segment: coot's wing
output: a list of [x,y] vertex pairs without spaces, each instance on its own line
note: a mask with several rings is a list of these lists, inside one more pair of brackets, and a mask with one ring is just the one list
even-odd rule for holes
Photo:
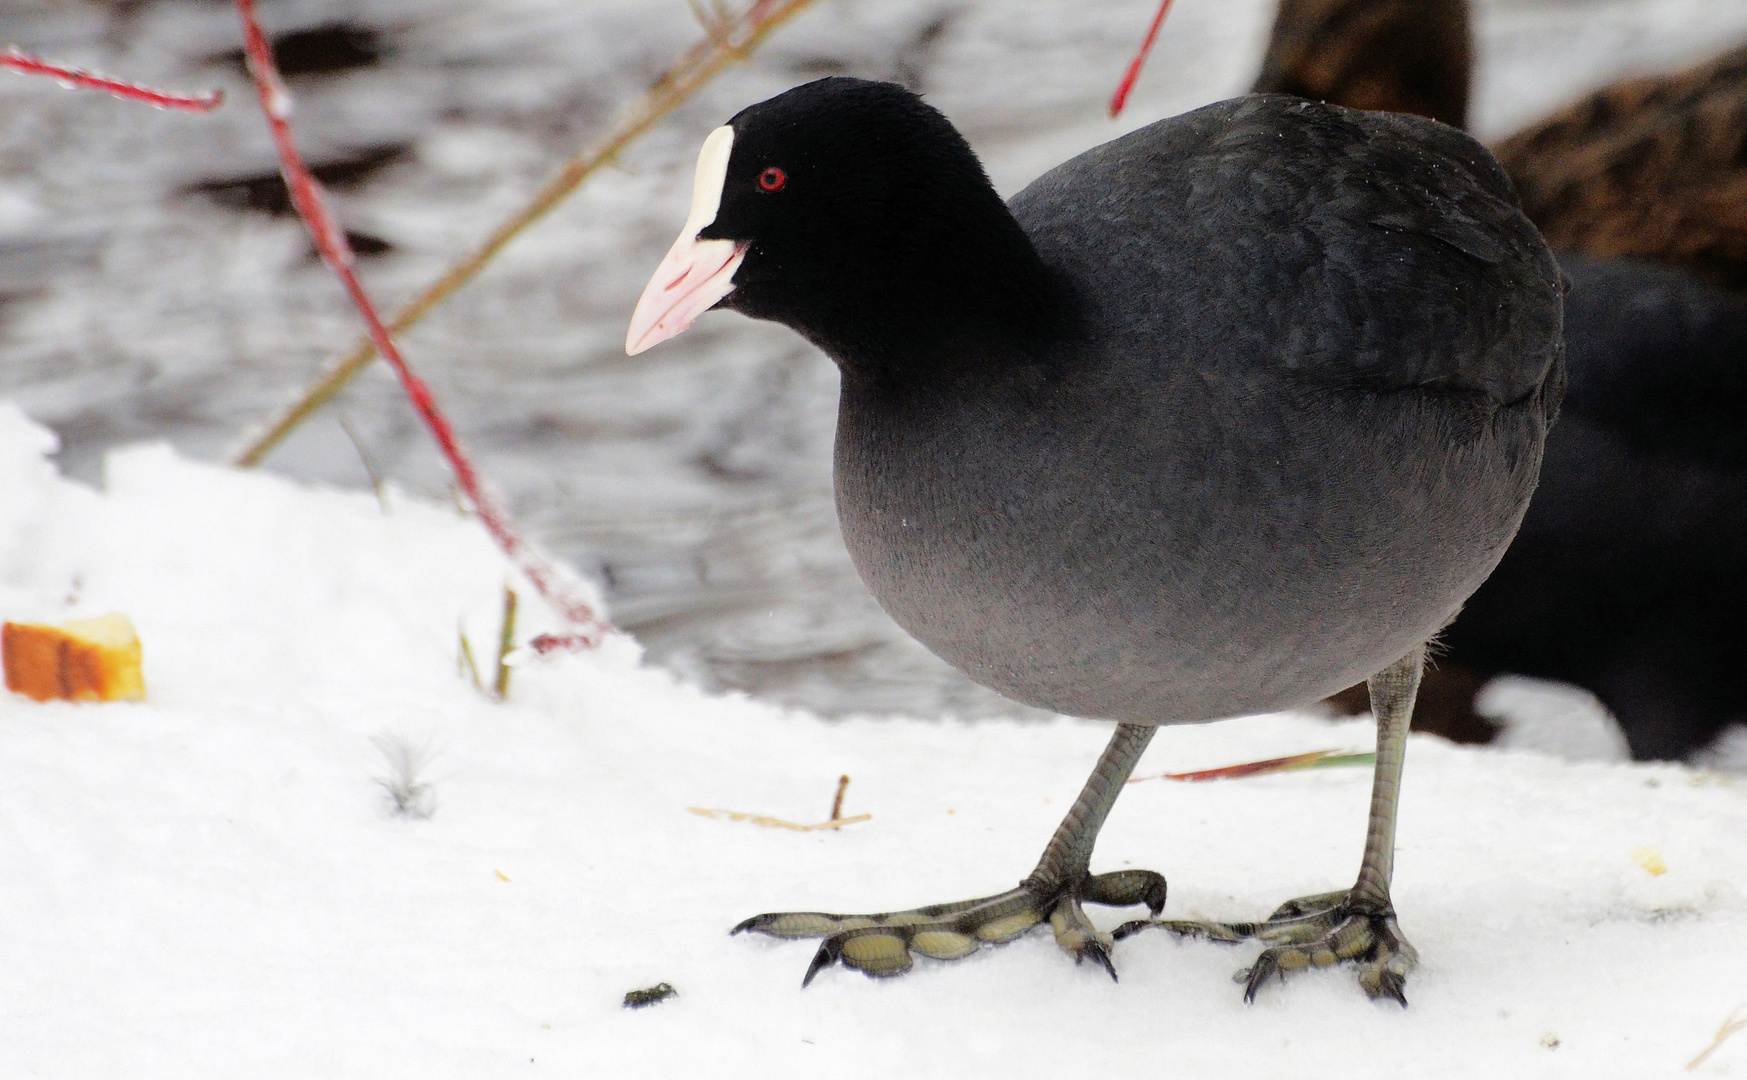
[[1486,149],[1457,129],[1416,117],[1359,111],[1271,96],[1247,98],[1204,149],[1202,170],[1216,174],[1220,189],[1206,209],[1216,235],[1265,235],[1245,274],[1249,289],[1284,292],[1270,308],[1280,364],[1306,378],[1385,391],[1419,388],[1481,393],[1503,405],[1536,393],[1551,372],[1560,350],[1561,282],[1559,269],[1535,229],[1520,212],[1508,180]]
[[1219,103],[1150,125],[1072,159],[1041,177],[1009,203],[1039,253],[1082,297],[1097,346],[1112,359],[1194,368],[1211,378],[1247,380],[1262,370],[1321,385],[1385,392],[1438,388],[1512,404],[1538,392],[1560,356],[1561,277],[1553,256],[1518,208],[1509,182],[1485,148],[1456,129],[1417,117],[1357,111],[1280,95],[1256,95]]

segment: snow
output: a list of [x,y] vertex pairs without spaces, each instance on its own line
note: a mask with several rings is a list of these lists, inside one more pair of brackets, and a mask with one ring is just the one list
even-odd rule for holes
[[[1539,750],[1570,761],[1625,761],[1630,759],[1630,748],[1621,729],[1597,699],[1588,692],[1570,685],[1507,675],[1491,681],[1475,699],[1476,711],[1502,726],[1493,744],[1504,749]],[[1747,729],[1737,725],[1729,729],[1731,739],[1737,727],[1746,735]]]
[[[97,1077],[870,1076],[1081,1075],[1093,1069],[1218,1077],[1673,1076],[1702,1049],[1744,994],[1737,960],[1747,948],[1747,793],[1740,776],[1679,766],[1565,761],[1535,751],[1461,748],[1416,735],[1409,751],[1395,888],[1403,926],[1422,954],[1407,1010],[1367,1000],[1348,969],[1302,975],[1245,1006],[1231,975],[1255,950],[1142,934],[1116,946],[1121,983],[1067,961],[1044,930],[952,965],[925,961],[898,981],[833,968],[801,991],[810,944],[726,936],[738,919],[768,909],[877,910],[996,892],[1027,872],[1108,734],[1108,725],[1059,718],[1037,722],[856,718],[832,721],[735,696],[713,696],[641,660],[624,636],[597,653],[520,662],[506,703],[491,701],[456,673],[458,623],[483,657],[510,569],[475,523],[447,505],[328,489],[193,462],[158,444],[112,451],[101,491],[61,477],[48,459],[55,438],[10,405],[0,412],[0,614],[19,621],[126,612],[142,633],[149,696],[145,704],[67,705],[0,695],[0,1038],[7,1076]],[[1168,915],[1255,918],[1285,898],[1350,882],[1364,829],[1368,770],[1330,769],[1198,785],[1150,779],[1129,786],[1105,830],[1094,867],[1153,866],[1172,881]],[[1367,723],[1281,714],[1161,732],[1136,774],[1149,776],[1322,748],[1365,749]],[[851,775],[844,813],[873,815],[838,832],[797,833],[696,816],[691,805],[821,821],[840,773]],[[396,816],[385,788],[397,756],[422,751],[431,817]],[[1738,1075],[1747,1065],[1747,1040],[1723,1045],[1696,1075]],[[679,996],[640,1011],[621,1008],[624,992],[667,981]],[[524,637],[551,621],[530,598],[522,604]],[[1136,913],[1093,909],[1105,927]]]

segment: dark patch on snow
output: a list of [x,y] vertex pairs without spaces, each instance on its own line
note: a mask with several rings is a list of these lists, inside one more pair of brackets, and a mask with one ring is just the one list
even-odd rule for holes
[[650,988],[629,991],[624,995],[623,1008],[638,1009],[657,1004],[677,995],[677,991],[668,982],[661,982]]

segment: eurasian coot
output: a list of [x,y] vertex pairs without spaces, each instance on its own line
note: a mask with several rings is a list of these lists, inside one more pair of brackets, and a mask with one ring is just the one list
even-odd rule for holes
[[883,915],[768,914],[735,929],[824,938],[806,978],[837,959],[875,975],[907,971],[912,952],[951,959],[1049,920],[1062,948],[1110,967],[1110,940],[1085,917],[1081,903],[1164,905],[1165,880],[1150,871],[1089,872],[1095,835],[1156,726],[1302,706],[1367,676],[1379,718],[1378,762],[1366,848],[1353,889],[1289,902],[1261,924],[1134,923],[1269,943],[1249,972],[1247,997],[1273,972],[1354,959],[1366,990],[1398,999],[1416,956],[1398,929],[1388,890],[1401,759],[1425,646],[1496,564],[1524,514],[1562,387],[1560,272],[1488,152],[1460,131],[1412,117],[1359,112],[1276,95],[1225,101],[1144,128],[1061,164],[1003,205],[963,137],[915,94],[890,84],[831,77],[745,109],[704,142],[689,220],[639,302],[626,342],[633,354],[676,334],[712,305],[787,324],[824,350],[842,370],[835,485],[845,540],[868,587],[899,624],[978,681],[1030,705],[1119,722],[1110,744],[1032,873],[1015,889],[986,898]]

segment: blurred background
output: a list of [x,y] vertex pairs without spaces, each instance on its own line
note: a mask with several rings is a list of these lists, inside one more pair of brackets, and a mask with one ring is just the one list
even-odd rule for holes
[[[697,146],[705,133],[747,104],[826,73],[895,80],[922,92],[966,133],[1004,195],[1070,155],[1155,119],[1246,91],[1255,82],[1275,15],[1275,0],[1178,0],[1121,120],[1107,119],[1105,105],[1154,12],[1154,0],[820,0],[741,65],[723,74],[516,243],[401,342],[528,531],[606,587],[615,621],[643,641],[652,658],[712,687],[738,690],[827,713],[1012,714],[1023,710],[964,679],[897,630],[863,590],[837,535],[830,474],[837,377],[832,365],[789,331],[725,314],[706,315],[689,334],[633,360],[622,352],[626,322],[639,291],[684,218]],[[61,434],[63,469],[95,483],[107,448],[163,438],[194,458],[229,460],[248,434],[360,335],[355,316],[287,206],[270,145],[242,67],[236,14],[221,0],[0,0],[0,44],[171,89],[225,88],[228,105],[207,117],[154,112],[0,73],[0,393]],[[266,0],[261,11],[297,99],[298,135],[361,252],[361,275],[385,310],[398,306],[475,245],[702,35],[685,0]],[[1495,142],[1622,76],[1671,73],[1747,41],[1747,4],[1737,0],[1482,0],[1473,6],[1474,70],[1468,127]],[[448,498],[447,470],[384,367],[374,365],[267,460],[268,469],[318,483],[368,488],[373,475],[435,498]],[[1505,736],[1580,756],[1622,756],[1626,743],[1591,698],[1518,682],[1492,688],[1492,713],[1555,719],[1556,736],[1506,724]]]

